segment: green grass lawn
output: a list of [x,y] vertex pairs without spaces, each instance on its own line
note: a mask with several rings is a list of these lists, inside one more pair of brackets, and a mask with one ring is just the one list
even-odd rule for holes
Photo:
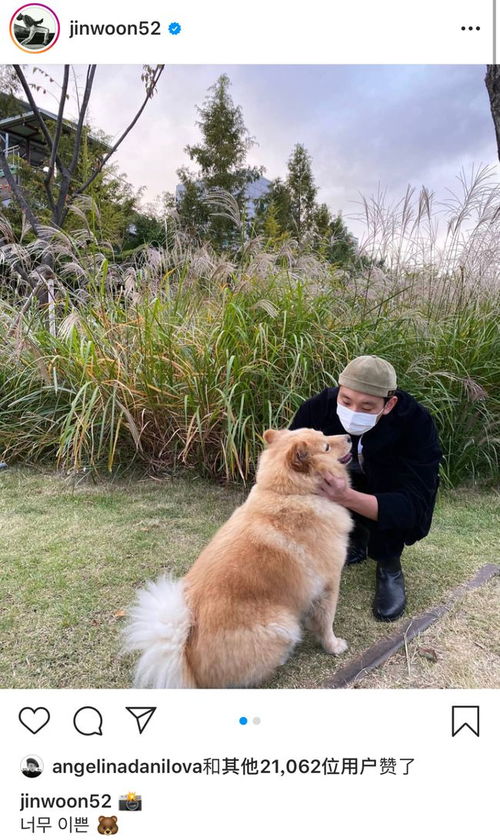
[[[0,686],[4,688],[117,688],[131,685],[132,658],[118,659],[122,621],[120,612],[127,609],[137,587],[166,569],[182,576],[211,536],[247,493],[188,478],[158,481],[150,479],[73,485],[58,474],[23,468],[12,468],[0,473],[0,524],[2,539],[0,622]],[[336,659],[324,654],[308,636],[268,687],[314,687],[381,637],[391,634],[403,620],[443,600],[450,589],[470,577],[483,563],[498,561],[499,496],[493,491],[460,491],[441,495],[429,537],[404,551],[404,565],[408,594],[407,614],[392,626],[376,623],[371,614],[375,564],[371,561],[344,570],[335,630],[349,642],[349,652]]]

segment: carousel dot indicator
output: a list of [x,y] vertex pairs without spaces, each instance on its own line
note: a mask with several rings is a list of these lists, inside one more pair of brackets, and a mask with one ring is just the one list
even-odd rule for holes
[[240,716],[239,722],[241,725],[245,725],[249,722],[248,721],[247,717],[243,717],[245,716],[241,717]]
[[252,724],[258,725],[262,722],[261,721],[260,717],[254,717],[252,722],[254,723]]

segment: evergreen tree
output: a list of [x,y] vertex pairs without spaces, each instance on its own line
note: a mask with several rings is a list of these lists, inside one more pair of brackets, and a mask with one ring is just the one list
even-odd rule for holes
[[356,255],[356,239],[348,230],[340,213],[336,217],[332,217],[327,204],[317,206],[314,214],[315,240],[315,250],[331,263],[343,265],[352,261]]
[[176,204],[180,227],[193,239],[203,240],[209,238],[210,216],[210,208],[203,200],[205,193],[203,185],[185,166],[176,171],[182,186],[182,192]]
[[267,205],[265,214],[262,221],[262,232],[267,240],[274,241],[278,239],[282,233],[278,219],[278,208],[275,202],[272,199]]
[[257,226],[260,232],[265,232],[269,213],[277,223],[280,234],[287,234],[301,241],[306,233],[313,232],[317,210],[315,200],[317,191],[311,169],[311,159],[304,146],[296,143],[288,162],[288,173],[284,182],[279,178],[273,181],[267,194],[260,200],[257,210]]
[[312,230],[316,206],[315,202],[317,191],[312,173],[310,156],[302,144],[296,144],[288,163],[288,173],[286,184],[290,197],[291,215],[294,232],[300,242],[306,232]]
[[266,194],[259,199],[256,208],[255,228],[257,232],[274,239],[284,235],[293,235],[293,223],[291,197],[288,186],[278,177],[272,182]]
[[328,237],[330,226],[332,218],[329,208],[324,202],[316,207],[314,215],[314,224],[316,233],[319,238]]
[[[356,239],[348,230],[340,214],[334,217],[325,203],[315,204],[307,206],[307,212],[302,224],[302,239],[306,234],[310,234],[310,243],[313,250],[328,261],[340,265],[351,262],[356,257]],[[279,178],[271,183],[268,193],[258,201],[255,224],[256,232],[262,234],[269,240],[276,240],[286,235],[296,237],[298,233],[296,219],[294,215],[294,202],[288,179],[284,184]],[[296,195],[295,208],[299,199]],[[304,211],[304,202],[301,207]]]
[[357,241],[347,228],[340,213],[330,222],[329,236],[328,260],[339,265],[344,265],[354,260],[357,255]]
[[209,94],[202,106],[197,108],[200,118],[197,123],[203,136],[200,143],[187,146],[185,150],[199,170],[193,174],[185,167],[177,171],[183,188],[177,207],[182,227],[191,232],[195,231],[200,238],[209,238],[217,248],[229,247],[234,243],[236,233],[234,223],[225,216],[214,214],[214,206],[203,202],[207,192],[214,189],[223,189],[230,193],[236,201],[242,216],[246,216],[246,187],[263,173],[263,169],[247,166],[246,159],[247,153],[254,143],[245,126],[241,107],[234,104],[229,92],[230,80],[224,73],[209,89]]

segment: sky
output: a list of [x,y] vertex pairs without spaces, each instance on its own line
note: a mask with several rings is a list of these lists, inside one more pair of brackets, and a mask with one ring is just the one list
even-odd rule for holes
[[[145,186],[143,203],[150,201],[165,190],[173,192],[178,181],[175,170],[189,162],[184,146],[199,140],[196,106],[202,104],[210,86],[222,72],[230,76],[232,100],[242,108],[245,125],[258,144],[249,151],[248,163],[265,167],[265,176],[271,179],[286,175],[287,161],[295,143],[304,143],[312,158],[313,173],[319,190],[317,200],[326,202],[332,211],[352,220],[359,211],[360,194],[369,197],[381,189],[394,199],[402,196],[408,184],[428,187],[439,195],[456,188],[459,172],[481,164],[498,166],[494,129],[484,82],[485,66],[476,65],[403,65],[362,66],[352,65],[282,66],[241,65],[168,65],[160,80],[158,92],[115,157],[121,170],[135,187]],[[142,98],[141,65],[100,65],[97,70],[90,110],[91,123],[116,139],[134,114]],[[37,103],[51,111],[58,107],[55,95],[36,93]],[[47,66],[42,69],[57,81],[61,79],[61,67]],[[82,90],[85,67],[74,68]],[[27,67],[28,78],[40,84],[40,75],[31,76]],[[57,85],[45,82],[57,95]],[[76,112],[70,101],[68,117]],[[354,220],[349,226],[356,232]]]

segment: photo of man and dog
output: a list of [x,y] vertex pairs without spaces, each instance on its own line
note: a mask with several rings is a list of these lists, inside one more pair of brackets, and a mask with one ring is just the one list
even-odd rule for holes
[[[496,550],[499,516],[499,418],[500,120],[497,66],[57,66],[46,69],[43,89],[29,67],[0,66],[0,518],[5,544],[0,612],[2,688],[499,688],[499,568]],[[26,44],[39,32],[34,20]]]

